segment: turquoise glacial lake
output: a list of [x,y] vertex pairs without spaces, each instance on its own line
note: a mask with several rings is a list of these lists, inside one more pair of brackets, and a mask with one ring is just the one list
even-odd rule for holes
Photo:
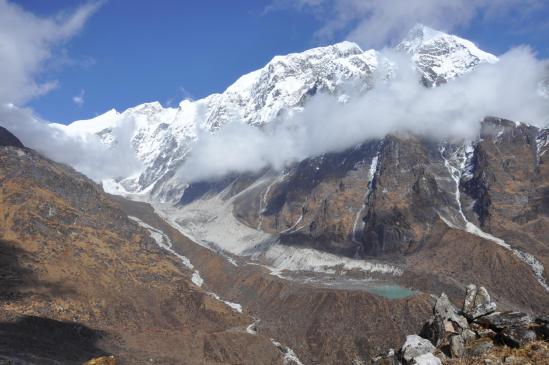
[[415,294],[415,291],[400,286],[395,284],[381,284],[379,285],[373,285],[367,288],[366,290],[374,294],[390,299],[400,299],[404,298],[409,297]]

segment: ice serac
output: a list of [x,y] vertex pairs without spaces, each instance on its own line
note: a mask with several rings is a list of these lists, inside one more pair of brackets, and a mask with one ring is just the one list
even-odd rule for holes
[[480,64],[485,63],[494,63],[498,61],[497,57],[481,50],[472,42],[454,35],[450,35],[433,29],[421,24],[416,24],[409,32],[403,41],[396,46],[396,49],[402,51],[409,53],[423,75],[422,82],[427,86],[437,86],[471,71]]

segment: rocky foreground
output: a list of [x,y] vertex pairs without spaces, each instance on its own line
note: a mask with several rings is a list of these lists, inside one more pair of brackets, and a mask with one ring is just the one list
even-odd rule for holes
[[382,365],[430,365],[453,364],[549,364],[549,315],[543,315],[534,317],[526,313],[517,311],[497,311],[496,303],[491,300],[490,296],[485,288],[472,284],[468,286],[461,310],[454,306],[444,292],[437,300],[433,309],[433,315],[423,327],[419,335],[409,335],[400,349],[396,351],[391,349],[388,353],[375,357],[371,364]]

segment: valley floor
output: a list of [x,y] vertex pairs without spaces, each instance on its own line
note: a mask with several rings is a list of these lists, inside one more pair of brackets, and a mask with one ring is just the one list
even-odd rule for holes
[[[334,255],[318,254],[325,264],[323,271],[288,271],[299,267],[284,264],[273,267],[277,260],[267,261],[268,257],[257,255],[240,256],[232,254],[198,235],[198,226],[172,211],[165,209],[158,215],[152,207],[145,203],[116,198],[129,216],[137,218],[153,229],[166,235],[171,246],[167,254],[175,253],[186,259],[194,271],[195,283],[204,290],[256,319],[250,328],[291,348],[303,364],[328,364],[343,360],[349,362],[370,357],[388,347],[397,347],[406,331],[418,330],[419,324],[428,317],[432,298],[427,294],[401,287],[393,278],[399,276],[384,270],[370,270],[375,267],[386,269],[387,265],[375,264],[348,259],[337,261]],[[237,235],[225,234],[227,240],[243,239],[265,241],[267,235],[242,226]],[[189,232],[195,240],[203,239],[200,245],[183,235],[181,231],[186,233],[179,223],[184,223],[186,227],[197,227]],[[202,223],[214,222],[218,219],[231,219],[232,214],[204,219]],[[219,229],[218,241],[222,239],[222,229]],[[316,259],[316,268],[322,268]],[[233,231],[237,223],[231,222]],[[220,223],[223,228],[232,228]],[[305,251],[304,258],[311,253]],[[365,265],[369,270],[362,270]]]

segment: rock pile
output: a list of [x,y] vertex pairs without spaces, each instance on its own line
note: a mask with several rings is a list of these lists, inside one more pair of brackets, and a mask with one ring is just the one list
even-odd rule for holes
[[534,318],[526,313],[514,311],[499,311],[485,288],[471,284],[467,287],[464,302],[461,310],[455,307],[444,293],[437,299],[433,309],[433,315],[423,327],[419,335],[409,335],[399,351],[391,350],[387,353],[373,358],[372,363],[378,365],[439,365],[455,358],[470,358],[479,357],[498,346],[507,346],[513,348],[522,347],[535,340],[549,341],[549,315],[541,316]]

